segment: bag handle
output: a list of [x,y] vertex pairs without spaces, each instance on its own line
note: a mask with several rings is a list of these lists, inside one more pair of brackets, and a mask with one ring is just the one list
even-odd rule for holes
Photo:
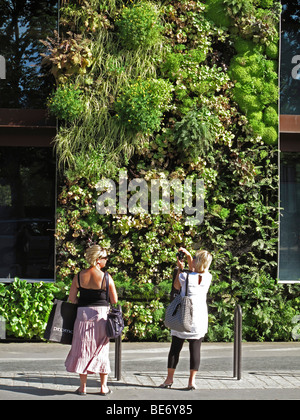
[[109,279],[108,274],[109,273],[105,272],[104,277],[106,281],[106,300],[109,304]]
[[189,272],[187,272],[186,285],[185,297],[186,295],[187,297],[188,291],[188,286]]

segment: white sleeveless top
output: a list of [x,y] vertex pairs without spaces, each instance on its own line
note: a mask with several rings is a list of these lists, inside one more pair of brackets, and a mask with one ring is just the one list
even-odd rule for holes
[[[198,339],[203,337],[207,333],[208,327],[208,318],[207,297],[207,293],[211,284],[212,276],[208,271],[201,274],[202,278],[200,285],[198,284],[199,278],[199,273],[193,272],[189,272],[188,287],[188,297],[192,298],[193,306],[193,321],[192,328],[191,332],[179,332],[171,329],[171,335],[173,335],[183,339]],[[187,273],[185,272],[179,274],[179,279],[181,286],[181,295],[184,296],[186,289],[186,283]]]

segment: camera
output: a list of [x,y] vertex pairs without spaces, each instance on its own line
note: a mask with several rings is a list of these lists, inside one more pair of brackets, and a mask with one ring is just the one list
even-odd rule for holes
[[176,253],[176,258],[177,256],[179,260],[182,261],[183,261],[185,255],[183,251],[178,251],[180,252]]

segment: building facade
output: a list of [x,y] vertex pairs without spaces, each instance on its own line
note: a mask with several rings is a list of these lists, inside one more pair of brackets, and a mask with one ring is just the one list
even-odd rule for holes
[[[58,0],[21,0],[17,2],[6,0],[1,2],[0,31],[0,281],[10,281],[11,278],[18,277],[32,281],[39,280],[53,281],[55,277],[55,245],[54,241],[56,190],[56,166],[53,148],[51,144],[56,132],[56,121],[50,118],[45,109],[46,98],[54,87],[54,80],[48,75],[44,74],[40,64],[40,54],[45,47],[38,40],[51,36],[58,25],[59,5]],[[278,277],[280,282],[297,282],[300,278],[300,225],[298,221],[300,214],[300,15],[300,0],[282,1],[280,76],[280,134],[279,138],[280,190],[280,231],[278,259]]]
[[40,64],[41,58],[40,54],[45,48],[39,40],[51,36],[58,23],[58,0],[26,0],[16,1],[6,0],[1,2],[0,31],[0,199],[0,281],[9,281],[15,277],[31,281],[38,280],[54,281],[55,247],[54,240],[55,224],[56,164],[51,143],[56,133],[56,121],[50,118],[45,109],[46,99],[53,87],[54,82],[49,75],[44,74]]
[[280,282],[298,282],[300,278],[300,164],[300,0],[286,1],[282,1],[280,64],[280,122],[279,126],[280,134],[280,140],[279,144],[280,154],[279,162],[280,166],[280,237],[279,244],[278,277]]

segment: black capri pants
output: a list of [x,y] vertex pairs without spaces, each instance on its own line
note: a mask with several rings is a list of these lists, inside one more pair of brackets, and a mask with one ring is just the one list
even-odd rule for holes
[[[172,341],[171,346],[168,357],[168,368],[176,369],[179,360],[179,356],[183,346],[185,339],[179,338],[175,336],[172,336]],[[188,339],[189,344],[190,360],[190,370],[198,370],[200,365],[200,350],[203,337],[199,339]]]

